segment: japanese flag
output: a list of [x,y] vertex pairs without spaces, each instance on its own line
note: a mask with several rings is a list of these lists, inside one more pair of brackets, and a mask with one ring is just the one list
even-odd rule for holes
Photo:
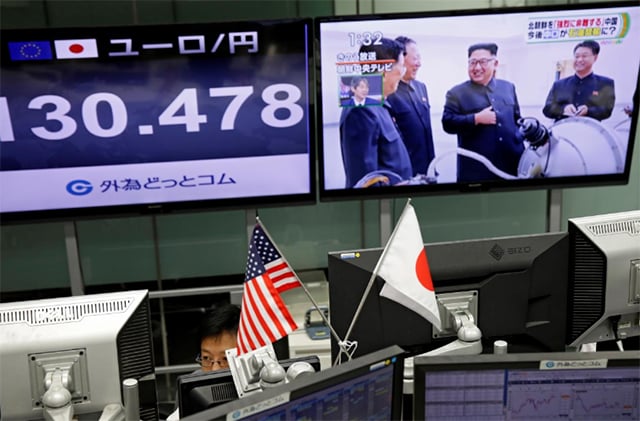
[[385,249],[378,264],[378,270],[377,274],[385,280],[385,284],[382,289],[380,295],[397,302],[419,314],[433,324],[436,328],[441,329],[441,323],[431,275],[418,221],[413,207],[408,202]]
[[54,41],[56,53],[56,57],[59,59],[92,58],[98,57],[98,52],[96,39],[75,39],[71,40],[56,40]]

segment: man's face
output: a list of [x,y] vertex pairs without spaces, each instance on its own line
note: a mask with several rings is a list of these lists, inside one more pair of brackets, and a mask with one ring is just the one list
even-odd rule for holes
[[369,92],[369,86],[367,82],[363,80],[361,80],[356,87],[352,88],[353,93],[355,98],[359,101],[363,101],[367,96]]
[[591,49],[586,47],[578,47],[574,53],[574,67],[575,71],[579,74],[587,74],[591,72],[593,65],[597,59],[597,55],[594,55]]
[[207,337],[201,341],[201,346],[200,355],[203,362],[201,365],[203,371],[214,371],[226,368],[228,368],[228,364],[225,351],[227,349],[235,348],[237,344],[236,339],[236,334],[225,331],[221,335],[215,336]]
[[416,43],[408,43],[405,47],[406,52],[405,59],[406,72],[403,78],[404,81],[408,82],[416,79],[418,70],[421,66],[421,57]]
[[396,91],[399,83],[406,71],[404,60],[404,54],[400,54],[397,60],[393,65],[390,71],[384,73],[384,93],[386,97]]
[[478,84],[487,86],[493,76],[498,64],[496,57],[491,55],[490,51],[482,49],[479,49],[472,52],[468,60],[468,73],[471,81]]

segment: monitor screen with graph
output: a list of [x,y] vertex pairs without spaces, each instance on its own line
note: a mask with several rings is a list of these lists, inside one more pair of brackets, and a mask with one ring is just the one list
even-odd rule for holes
[[605,352],[572,352],[513,354],[489,354],[472,356],[416,357],[414,368],[414,419],[488,419],[501,420],[534,419],[601,420],[638,419],[640,415],[640,351],[609,351]]

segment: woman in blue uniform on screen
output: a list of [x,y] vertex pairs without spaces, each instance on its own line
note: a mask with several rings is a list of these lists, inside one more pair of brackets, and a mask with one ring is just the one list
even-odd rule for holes
[[[340,138],[342,155],[346,178],[346,188],[352,188],[365,176],[376,171],[384,171],[392,173],[397,180],[391,180],[390,184],[411,178],[412,172],[410,157],[388,109],[389,105],[383,100],[382,106],[352,107],[343,108],[340,120]],[[375,54],[375,58],[368,68],[382,69],[381,78],[383,98],[395,92],[405,71],[403,46],[396,41],[386,38],[382,38],[379,43],[361,46],[359,53]],[[363,68],[369,63],[361,62]],[[373,78],[369,77],[370,84]]]

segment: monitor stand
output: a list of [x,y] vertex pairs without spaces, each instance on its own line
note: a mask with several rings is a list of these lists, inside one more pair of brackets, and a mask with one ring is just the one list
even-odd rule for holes
[[42,398],[44,420],[49,421],[71,421],[74,414],[73,407],[71,403],[72,397],[70,392],[63,382],[63,377],[68,379],[69,375],[68,370],[64,371],[57,367],[55,370],[47,372],[44,380],[45,384],[50,384]]
[[[481,354],[483,349],[481,340],[482,336],[481,332],[475,321],[474,315],[476,306],[475,298],[478,294],[473,291],[438,295],[437,298],[440,311],[446,315],[442,320],[450,320],[451,323],[445,322],[442,327],[449,327],[456,332],[457,339],[452,342],[428,352],[419,355],[422,356],[461,355],[477,355]],[[414,388],[413,379],[414,357],[405,358],[404,367],[403,394],[408,395],[413,395]]]
[[455,322],[456,326],[460,326],[457,330],[457,339],[452,342],[434,350],[421,354],[421,356],[458,355],[477,355],[481,353],[483,349],[481,341],[482,336],[480,330],[473,320],[473,316],[466,311],[451,315]]
[[[72,403],[72,395],[67,386],[70,378],[69,370],[56,369],[48,371],[44,379],[45,385],[48,385],[46,392],[42,395],[43,413],[43,418],[47,421],[72,421],[74,418],[74,411]],[[106,405],[97,421],[140,421],[138,381],[135,379],[125,379],[122,386],[123,390],[124,404],[116,403]]]

